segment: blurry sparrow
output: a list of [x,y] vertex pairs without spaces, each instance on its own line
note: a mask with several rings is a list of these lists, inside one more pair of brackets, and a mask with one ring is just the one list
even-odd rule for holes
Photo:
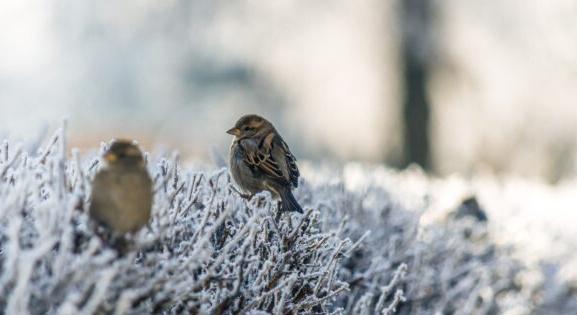
[[92,187],[91,203],[89,211],[89,215],[97,224],[106,228],[115,236],[121,236],[130,232],[135,232],[147,224],[151,216],[151,210],[153,198],[153,191],[152,182],[144,162],[143,156],[140,150],[133,142],[125,140],[118,140],[113,142],[103,157],[107,165],[96,174]]
[[270,122],[258,115],[247,115],[240,118],[234,127],[226,132],[235,136],[230,151],[230,170],[233,178],[243,191],[254,194],[264,190],[271,192],[275,198],[281,198],[281,211],[294,211],[302,213],[302,209],[293,195],[291,189],[298,186],[299,171],[296,164],[296,160],[290,151],[288,146]]

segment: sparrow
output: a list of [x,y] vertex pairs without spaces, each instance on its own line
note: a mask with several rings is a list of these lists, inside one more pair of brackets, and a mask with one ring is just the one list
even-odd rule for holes
[[128,233],[135,233],[150,221],[153,198],[153,183],[146,168],[142,152],[132,141],[124,140],[115,140],[104,154],[105,167],[100,169],[93,180],[89,216],[99,226],[103,227],[115,237],[120,237]]
[[235,182],[243,191],[253,195],[262,191],[269,191],[275,198],[280,199],[280,208],[282,212],[293,211],[300,213],[304,212],[292,193],[292,189],[297,187],[300,174],[296,163],[296,159],[283,139],[271,123],[264,118],[257,115],[247,115],[240,118],[233,127],[227,133],[234,136],[229,155],[230,171]]

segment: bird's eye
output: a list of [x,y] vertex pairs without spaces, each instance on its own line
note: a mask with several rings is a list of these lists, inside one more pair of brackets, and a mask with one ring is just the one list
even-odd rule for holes
[[254,130],[254,128],[247,126],[243,128],[245,132],[246,131],[250,131]]

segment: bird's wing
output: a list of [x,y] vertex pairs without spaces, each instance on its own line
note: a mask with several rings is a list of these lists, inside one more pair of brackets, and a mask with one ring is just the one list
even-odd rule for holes
[[[286,166],[287,173],[289,181],[294,187],[298,187],[298,180],[300,173],[297,165],[295,156],[292,154],[288,146],[281,137],[276,137],[275,141],[277,144],[273,146],[273,155],[280,155],[284,155],[284,159]],[[279,151],[275,154],[274,151]]]
[[290,183],[296,187],[298,180],[299,173],[296,165],[294,156],[290,152],[285,142],[278,136],[273,133],[270,133],[259,142],[251,141],[243,141],[243,147],[246,153],[245,162],[250,166],[256,168],[264,173],[268,177],[286,184]]

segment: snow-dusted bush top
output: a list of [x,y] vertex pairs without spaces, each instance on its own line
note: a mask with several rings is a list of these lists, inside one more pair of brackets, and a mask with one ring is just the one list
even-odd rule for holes
[[[521,299],[512,281],[520,266],[490,243],[483,227],[471,221],[455,221],[446,226],[420,227],[419,212],[405,209],[380,187],[370,185],[360,190],[351,190],[340,180],[312,185],[304,179],[296,195],[306,210],[304,215],[288,213],[277,216],[277,206],[268,193],[259,194],[247,202],[231,189],[231,181],[226,168],[209,172],[195,172],[182,168],[177,158],[148,158],[148,166],[155,182],[155,200],[151,224],[135,236],[136,250],[120,258],[93,234],[87,211],[91,180],[99,167],[98,156],[81,157],[75,150],[69,160],[62,129],[38,152],[25,152],[5,142],[0,149],[0,314],[365,314],[488,313],[507,308],[512,296]],[[372,174],[366,172],[359,175],[368,179]]]

